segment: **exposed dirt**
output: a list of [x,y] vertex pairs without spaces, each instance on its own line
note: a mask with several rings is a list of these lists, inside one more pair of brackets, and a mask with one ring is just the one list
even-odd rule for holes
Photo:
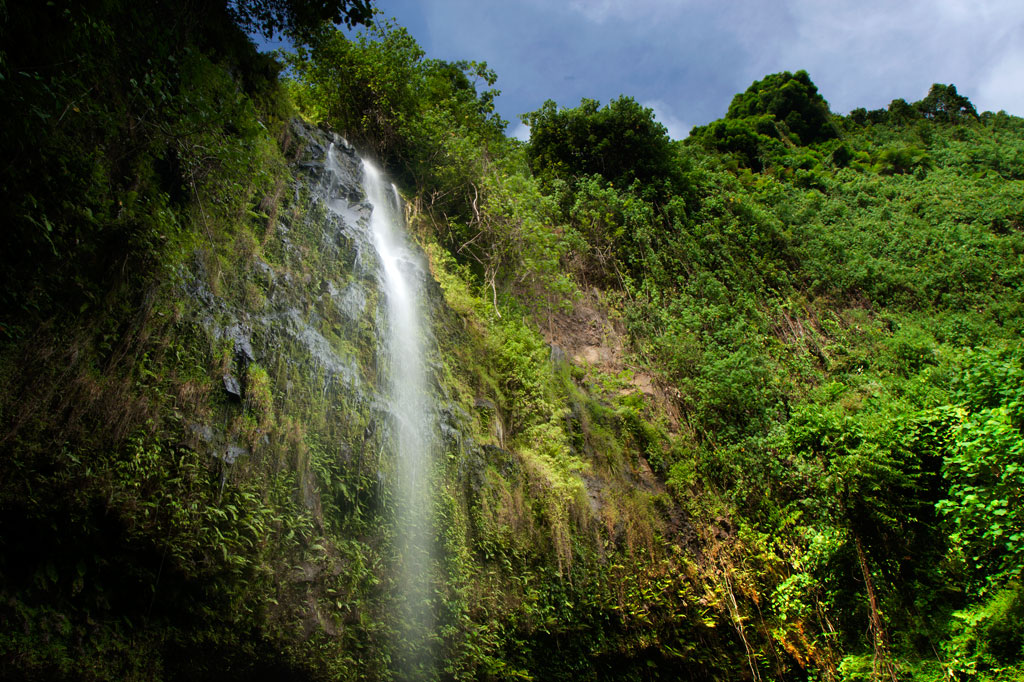
[[621,393],[639,391],[660,411],[668,417],[670,430],[677,431],[679,426],[679,413],[672,396],[675,391],[673,387],[662,385],[657,379],[628,360],[628,339],[623,321],[608,307],[600,290],[591,287],[574,305],[570,312],[551,312],[541,330],[549,344],[561,349],[574,364],[612,375],[621,376],[628,385]]

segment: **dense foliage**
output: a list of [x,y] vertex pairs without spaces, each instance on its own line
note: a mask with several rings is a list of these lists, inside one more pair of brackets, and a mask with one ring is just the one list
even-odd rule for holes
[[[674,447],[650,462],[664,473],[680,504],[707,523],[721,513],[741,527],[731,550],[736,561],[760,566],[754,588],[772,594],[747,617],[767,620],[771,637],[754,647],[766,654],[778,646],[828,677],[934,678],[967,673],[993,679],[1020,673],[1021,639],[994,646],[983,633],[1015,629],[1020,595],[1015,483],[1022,432],[1010,414],[1020,381],[1010,377],[1020,357],[1021,203],[1024,193],[1012,160],[1020,157],[1022,122],[1003,113],[978,115],[953,86],[933,85],[925,100],[878,115],[831,116],[806,73],[771,75],[735,98],[725,119],[695,130],[675,158],[686,188],[665,202],[635,185],[627,189],[577,174],[564,218],[582,234],[617,229],[611,267],[634,275],[611,283],[619,291],[639,365],[654,369],[681,412],[682,425]],[[992,387],[985,407],[974,399],[981,382]],[[556,172],[565,172],[561,160],[537,155]],[[543,135],[530,144],[548,145]]]
[[245,29],[257,31],[267,38],[280,34],[307,41],[311,33],[317,30],[326,22],[337,25],[342,23],[349,27],[369,24],[373,15],[373,7],[369,0],[235,0],[227,4],[236,22]]
[[[205,4],[202,13],[186,2],[7,3],[3,9],[0,94],[8,120],[0,132],[3,153],[0,322],[0,462],[0,677],[7,679],[178,679],[298,677],[333,667],[311,658],[321,643],[294,640],[295,604],[305,597],[278,579],[313,550],[319,530],[296,491],[304,473],[290,462],[309,462],[305,430],[314,431],[301,392],[292,393],[289,418],[276,419],[266,370],[252,365],[244,373],[247,401],[235,405],[217,390],[225,372],[237,372],[229,344],[198,321],[200,296],[183,285],[190,272],[200,271],[219,302],[265,296],[247,274],[270,213],[281,209],[290,107],[277,82],[278,63],[255,50],[223,5]],[[195,428],[212,421],[242,450],[265,435],[276,440],[259,459],[231,469],[223,458],[229,444],[205,447]]]
[[676,173],[671,145],[665,128],[654,119],[650,110],[640,106],[630,97],[622,96],[602,108],[597,101],[586,99],[575,109],[559,109],[551,99],[540,109],[524,116],[524,122],[530,126],[531,133],[528,153],[533,171],[550,183],[556,179],[569,183],[579,177],[599,175],[603,180],[626,189],[636,183],[651,189],[672,180]]
[[[351,38],[318,20],[363,21],[365,2],[223,3],[200,15],[189,4],[110,2],[9,9],[0,33],[0,98],[12,115],[0,133],[4,269],[0,281],[0,675],[7,679],[402,679],[395,658],[393,499],[382,482],[384,438],[369,399],[324,380],[309,349],[278,339],[279,354],[257,360],[229,330],[238,317],[266,318],[273,297],[373,381],[375,325],[347,318],[335,300],[345,238],[331,237],[287,165],[302,154],[285,120],[295,111],[346,136],[400,182],[439,289],[427,293],[435,319],[430,359],[445,431],[433,520],[441,553],[434,568],[436,679],[1009,680],[1024,676],[1024,349],[1024,120],[1002,113],[978,112],[952,85],[935,84],[921,101],[835,116],[805,71],[769,75],[735,97],[724,117],[677,141],[632,97],[529,112],[530,142],[510,140],[493,106],[496,76],[484,63],[431,60],[403,28],[382,22]],[[286,30],[302,42],[281,64],[253,49],[238,24],[270,33]]]

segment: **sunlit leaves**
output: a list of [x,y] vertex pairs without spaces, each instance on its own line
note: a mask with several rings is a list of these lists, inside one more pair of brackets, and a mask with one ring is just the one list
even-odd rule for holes
[[999,574],[1002,579],[1018,578],[1024,565],[1024,360],[1019,349],[1009,353],[981,352],[973,354],[960,393],[963,404],[961,422],[955,430],[954,445],[942,471],[949,484],[949,498],[938,506],[953,530],[953,541],[971,563],[971,571],[978,575]]
[[795,135],[797,143],[809,144],[832,138],[836,134],[829,121],[830,115],[827,104],[806,72],[802,70],[795,73],[785,72],[770,75],[759,81],[755,81],[744,93],[735,96],[726,115],[726,119],[741,119],[768,115],[774,123],[785,127],[778,131],[764,130],[762,134],[774,132],[778,136]]

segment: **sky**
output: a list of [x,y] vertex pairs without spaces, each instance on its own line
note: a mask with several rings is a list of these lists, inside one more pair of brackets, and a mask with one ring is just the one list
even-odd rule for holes
[[397,19],[433,59],[485,61],[498,75],[496,108],[518,138],[529,134],[518,115],[538,109],[548,98],[567,108],[577,106],[583,97],[605,102],[624,94],[651,108],[673,138],[683,139],[693,125],[703,125],[724,115],[733,96],[769,73],[805,69],[835,112],[843,114],[856,107],[881,108],[897,97],[912,102],[923,98],[932,83],[952,83],[981,110],[1000,111],[1024,117],[1024,0],[375,0],[383,15]]

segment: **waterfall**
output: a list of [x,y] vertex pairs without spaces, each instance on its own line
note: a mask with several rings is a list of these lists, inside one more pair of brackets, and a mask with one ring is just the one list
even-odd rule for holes
[[424,276],[421,260],[406,243],[400,199],[396,187],[385,182],[379,170],[364,160],[363,165],[365,193],[372,208],[370,224],[373,245],[380,259],[380,283],[387,312],[387,337],[384,342],[386,383],[392,418],[392,442],[395,467],[393,490],[397,522],[399,595],[399,633],[395,654],[399,679],[416,680],[430,677],[433,664],[430,642],[434,629],[429,578],[432,559],[431,497],[430,492],[432,433],[422,342],[424,333],[418,307],[420,282]]
[[[395,611],[397,625],[392,653],[395,678],[404,682],[436,679],[434,649],[436,641],[430,576],[434,557],[431,484],[435,425],[433,403],[428,389],[423,338],[427,333],[426,322],[420,314],[421,293],[428,274],[423,258],[409,244],[405,230],[401,201],[396,188],[369,162],[361,160],[364,202],[360,207],[348,179],[357,169],[351,147],[340,151],[330,144],[325,159],[327,205],[350,229],[358,244],[359,262],[376,273],[380,295],[379,342],[378,359],[381,403],[386,405],[386,452],[393,473],[385,478],[395,516]],[[363,210],[370,208],[368,221]]]

